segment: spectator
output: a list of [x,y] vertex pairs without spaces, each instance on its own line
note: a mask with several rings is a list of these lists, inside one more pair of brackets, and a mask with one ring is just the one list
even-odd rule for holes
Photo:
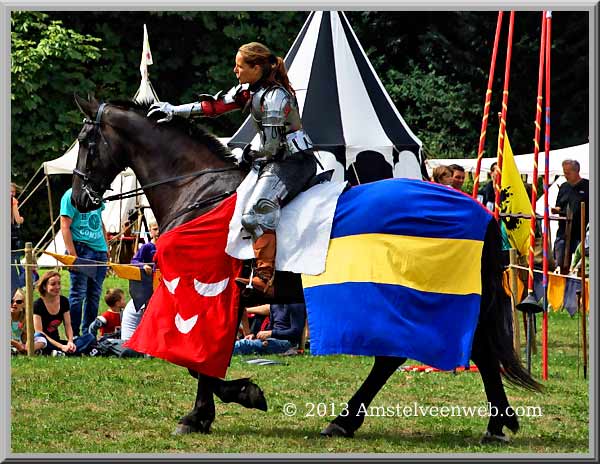
[[[150,241],[141,246],[132,259],[131,264],[141,267],[148,276],[151,276],[155,269],[154,256],[156,252],[156,242],[159,236],[159,228],[156,222],[150,222],[149,227]],[[142,307],[137,311],[133,299],[128,302],[123,311],[121,325],[121,338],[124,342],[129,339],[137,328],[141,320],[144,311],[145,303],[140,305]]]
[[452,181],[452,172],[448,166],[441,165],[433,169],[432,177],[434,182],[440,184],[447,185],[451,185]]
[[150,241],[142,245],[133,257],[131,263],[143,268],[147,275],[152,275],[154,268],[153,258],[156,252],[156,242],[159,236],[159,228],[156,222],[153,222],[149,225]]
[[482,186],[479,190],[478,194],[478,198],[483,205],[487,207],[490,211],[494,211],[495,198],[495,194],[494,183],[497,182],[500,171],[496,161],[491,166],[489,174],[490,180]]
[[[579,243],[573,255],[571,267],[570,274],[578,275],[580,273],[582,257],[581,247],[582,243]],[[589,277],[589,222],[586,227],[586,231],[584,247],[585,253],[585,275]]]
[[20,215],[19,208],[19,203],[16,197],[17,190],[17,186],[13,181],[10,185],[11,201],[11,274],[13,274],[13,288],[22,287],[24,284],[24,273],[21,264],[21,259],[24,255],[23,251],[24,245],[21,235],[21,226],[25,219]]
[[580,164],[575,160],[564,160],[562,163],[563,173],[567,181],[560,185],[555,207],[551,208],[551,212],[560,216],[566,218],[568,208],[573,213],[571,225],[569,248],[566,250],[566,221],[562,220],[559,222],[556,239],[554,245],[554,255],[557,266],[560,266],[563,273],[567,272],[569,267],[570,261],[565,262],[565,256],[568,259],[575,250],[580,241],[581,233],[581,215],[580,204],[585,202],[586,210],[586,216],[585,220],[586,226],[589,222],[589,180],[585,179],[580,176]]
[[141,320],[144,310],[142,309],[136,311],[133,299],[131,299],[127,304],[123,310],[121,317],[121,339],[125,341],[129,340],[137,328]]
[[[41,296],[35,302],[33,306],[35,337],[42,336],[46,339],[46,347],[43,348],[42,353],[45,354],[62,355],[67,353],[72,354],[77,350],[74,340],[68,299],[60,294],[61,287],[60,274],[55,271],[48,271],[41,278],[38,283],[38,290]],[[60,339],[58,327],[63,323],[67,341]]]
[[244,339],[236,341],[234,347],[233,354],[267,354],[284,353],[293,347],[297,347],[300,341],[306,320],[306,309],[304,303],[297,303],[295,304],[271,304],[269,310],[269,322],[265,330],[260,330],[254,337],[254,334],[248,334]]
[[[11,302],[10,312],[11,314],[11,354],[27,354],[27,341],[25,321],[25,297],[23,292],[19,287],[14,293]],[[34,337],[34,352],[40,352],[47,345],[46,341],[44,337],[38,335]]]
[[[60,217],[61,229],[68,254],[95,262],[106,262],[108,257],[106,233],[102,220],[101,213],[104,208],[103,203],[98,209],[85,213],[80,213],[71,203],[72,188],[65,192],[61,200]],[[106,266],[98,266],[85,269],[70,269],[70,276],[71,285],[69,299],[72,316],[71,322],[74,336],[79,335],[81,329],[81,334],[86,334],[90,325],[98,315],[98,306],[103,283],[106,273]]]
[[89,332],[95,335],[98,329],[100,329],[100,335],[115,334],[121,327],[121,312],[125,306],[125,295],[123,290],[117,288],[115,289],[108,289],[105,295],[104,299],[109,309],[95,319],[89,327]]
[[451,186],[457,190],[462,191],[462,187],[464,183],[465,179],[465,169],[461,166],[457,164],[451,164],[448,168],[452,171]]

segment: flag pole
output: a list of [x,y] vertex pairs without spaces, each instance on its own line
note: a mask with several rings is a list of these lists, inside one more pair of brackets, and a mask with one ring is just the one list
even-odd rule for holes
[[498,159],[497,164],[499,172],[494,183],[495,194],[494,217],[498,222],[500,219],[500,191],[502,171],[502,160],[504,145],[504,140],[506,129],[506,120],[510,72],[510,68],[512,52],[512,45],[514,26],[514,10],[510,12],[509,28],[507,44],[507,52],[505,66],[504,87],[502,101],[502,108],[500,124],[500,129],[497,158]]
[[550,141],[550,77],[551,27],[552,11],[546,11],[546,34],[545,57],[545,159],[544,188],[544,215],[543,242],[544,246],[543,257],[543,283],[544,291],[543,312],[542,335],[542,379],[547,381],[548,377],[548,294],[548,242],[549,220],[548,194],[549,186],[549,163]]
[[502,24],[503,12],[501,9],[498,14],[494,43],[491,61],[488,81],[484,104],[484,112],[482,120],[476,168],[474,178],[472,197],[477,198],[481,165],[485,144],[485,140],[488,122],[490,104],[491,100],[493,83],[499,39]]

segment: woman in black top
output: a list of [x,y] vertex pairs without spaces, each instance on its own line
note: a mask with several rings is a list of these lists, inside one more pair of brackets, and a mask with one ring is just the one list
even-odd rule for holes
[[[46,347],[43,351],[44,354],[49,354],[54,350],[70,354],[76,352],[76,347],[73,341],[73,333],[71,325],[70,310],[68,299],[60,294],[60,274],[55,271],[49,271],[39,280],[38,287],[41,297],[35,301],[33,309],[34,317],[34,326],[36,333],[40,333],[47,339],[48,343]],[[67,341],[60,339],[58,330],[63,321]]]

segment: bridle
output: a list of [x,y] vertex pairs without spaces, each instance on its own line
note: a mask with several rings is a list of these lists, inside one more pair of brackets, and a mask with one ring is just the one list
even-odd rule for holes
[[[110,190],[111,181],[105,178],[101,179],[93,178],[89,172],[90,160],[94,160],[97,156],[97,145],[99,138],[106,146],[110,146],[101,130],[102,116],[107,104],[103,102],[99,105],[95,120],[87,118],[83,119],[84,125],[93,125],[92,129],[81,142],[87,142],[88,152],[86,157],[85,172],[75,168],[72,172],[82,179],[82,189],[94,205],[99,207],[103,201],[119,200],[137,195],[141,191],[160,185],[207,174],[218,173],[236,170],[240,170],[239,165],[222,168],[209,168],[152,182],[129,191],[103,198],[103,192]],[[222,200],[236,192],[227,191],[206,199],[192,203],[174,213],[164,222],[163,227],[182,215],[215,203]],[[117,166],[122,166],[114,158],[110,150],[108,152],[112,162]],[[90,183],[98,186],[97,191]]]
[[[98,206],[102,203],[102,192],[110,190],[110,181],[107,181],[107,178],[94,178],[90,172],[90,164],[97,156],[97,144],[100,139],[106,146],[110,145],[101,132],[101,120],[106,104],[102,102],[99,106],[95,120],[87,118],[83,119],[84,125],[92,125],[92,129],[81,142],[86,142],[88,147],[88,152],[86,157],[85,172],[75,168],[72,172],[82,179],[82,189],[89,198],[93,205]],[[92,186],[97,185],[97,190]],[[113,158],[111,161],[115,161]]]

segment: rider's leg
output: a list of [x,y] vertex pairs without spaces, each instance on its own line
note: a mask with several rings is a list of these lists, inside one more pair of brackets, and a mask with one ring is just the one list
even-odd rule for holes
[[[275,268],[276,246],[276,228],[280,219],[280,205],[282,201],[288,194],[287,188],[275,173],[264,170],[260,175],[253,192],[248,201],[248,206],[242,216],[242,225],[252,236],[253,246],[255,257],[255,267],[253,271],[252,287],[270,297],[274,296],[273,281]],[[248,285],[249,279],[238,278],[237,282],[243,285]]]

